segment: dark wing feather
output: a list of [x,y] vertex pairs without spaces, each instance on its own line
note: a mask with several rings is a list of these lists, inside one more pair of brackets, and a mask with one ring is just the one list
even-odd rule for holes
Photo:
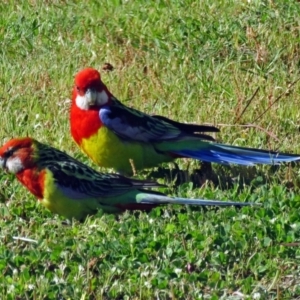
[[69,161],[48,161],[47,166],[46,166],[52,173],[55,181],[58,186],[65,191],[68,191],[73,197],[77,196],[78,198],[89,197],[111,197],[123,194],[131,190],[145,188],[149,188],[163,186],[155,182],[130,179],[116,174],[108,174],[97,172],[89,167],[75,161]]
[[70,156],[68,154],[57,149],[43,144],[36,141],[38,152],[37,158],[41,169],[49,169],[52,174],[57,185],[66,190],[74,196],[83,197],[89,196],[94,197],[106,197],[118,195],[136,189],[150,188],[163,186],[162,184],[147,180],[138,180],[129,178],[116,174],[109,174],[98,172]]
[[199,134],[202,132],[220,132],[220,130],[216,127],[207,125],[191,124],[178,122],[170,119],[166,117],[157,115],[153,115],[152,117],[156,119],[161,120],[170,124],[171,124],[181,130],[181,131],[191,135],[197,135],[199,138],[208,140],[212,141],[216,140],[214,138],[208,135],[204,134]]
[[147,143],[164,141],[168,140],[172,140],[189,135],[205,139],[211,140],[212,138],[206,135],[196,134],[200,130],[207,129],[211,132],[216,132],[218,129],[214,127],[195,125],[189,125],[170,120],[168,118],[157,116],[152,117],[139,111],[125,106],[118,101],[114,101],[112,105],[108,105],[101,108],[99,112],[99,116],[102,123],[120,137],[126,140],[133,140]]

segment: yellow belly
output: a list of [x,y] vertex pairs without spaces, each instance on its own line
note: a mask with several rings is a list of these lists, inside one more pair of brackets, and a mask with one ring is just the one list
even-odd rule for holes
[[75,218],[80,220],[84,219],[87,215],[96,213],[99,208],[101,208],[96,198],[90,198],[80,199],[73,197],[72,198],[68,197],[61,191],[59,187],[55,182],[51,172],[47,170],[46,172],[45,183],[44,197],[41,201],[42,206],[43,205],[52,212],[63,216],[69,219]]
[[160,163],[166,161],[171,161],[172,159],[170,156],[156,152],[154,148],[149,144],[129,141],[129,142],[120,140],[114,133],[105,127],[101,127],[101,129],[95,134],[87,139],[82,140],[81,148],[97,165],[108,168],[112,168],[121,173],[126,174],[131,174],[135,172],[132,170],[138,170],[155,166]]

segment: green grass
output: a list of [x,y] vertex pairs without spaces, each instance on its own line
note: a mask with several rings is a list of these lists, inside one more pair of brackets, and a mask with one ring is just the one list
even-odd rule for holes
[[[0,86],[1,116],[0,137],[2,142],[14,137],[28,135],[68,152],[88,164],[93,165],[79,150],[70,137],[68,112],[74,75],[82,68],[92,66],[101,71],[103,80],[116,97],[128,105],[151,114],[160,114],[181,121],[214,124],[222,129],[216,137],[225,143],[299,153],[300,85],[299,80],[300,10],[299,3],[292,1],[151,1],[140,4],[136,1],[67,1],[2,1],[0,5]],[[0,211],[0,299],[241,299],[234,293],[238,291],[247,299],[294,299],[300,296],[300,217],[299,172],[297,166],[243,168],[215,166],[207,173],[195,161],[181,160],[179,164],[186,182],[165,191],[170,194],[188,197],[199,197],[263,203],[259,208],[197,210],[192,207],[168,207],[156,209],[149,213],[123,214],[119,218],[102,214],[88,218],[84,224],[77,223],[63,224],[63,219],[53,215],[45,209],[10,175],[0,173],[1,198]],[[111,73],[101,69],[107,61],[115,67]],[[197,173],[197,186],[190,184],[189,175]],[[33,238],[37,243],[15,238]],[[144,179],[148,172],[142,172],[139,177]]]

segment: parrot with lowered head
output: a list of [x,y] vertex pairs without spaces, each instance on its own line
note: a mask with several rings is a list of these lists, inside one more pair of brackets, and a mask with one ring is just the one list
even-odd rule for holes
[[63,152],[57,149],[39,142],[29,137],[24,138],[17,138],[7,141],[0,149],[0,167],[15,175],[20,182],[47,208],[52,212],[67,217],[82,220],[88,215],[94,214],[99,210],[109,213],[120,213],[126,210],[143,210],[148,211],[157,206],[169,204],[183,204],[205,206],[245,206],[252,205],[252,203],[243,202],[223,201],[169,197],[159,192],[146,189],[149,188],[158,187],[162,185],[151,181],[131,179],[117,174],[107,174],[98,172]]

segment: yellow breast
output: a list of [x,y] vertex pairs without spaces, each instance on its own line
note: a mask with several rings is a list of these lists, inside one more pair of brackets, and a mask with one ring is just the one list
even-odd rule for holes
[[152,167],[164,162],[172,161],[173,159],[169,154],[162,151],[156,151],[155,145],[148,143],[136,142],[132,140],[128,141],[121,140],[117,135],[106,127],[102,126],[97,133],[87,139],[82,140],[81,148],[97,165],[108,168],[112,168],[121,173],[131,175],[129,174],[135,173],[134,170],[139,170]]
[[113,168],[118,171],[124,173],[132,173],[132,162],[136,169],[143,168],[143,146],[138,143],[130,142],[126,142],[121,140],[111,131],[105,127],[101,127],[101,129],[95,134],[87,139],[83,139],[81,146],[83,150],[94,162],[100,166],[108,168]]
[[55,183],[52,173],[46,169],[44,197],[41,201],[42,206],[43,205],[52,212],[64,216],[69,219],[75,218],[81,220],[85,218],[88,214],[92,214],[96,212],[100,207],[96,199],[93,198],[77,199],[74,197],[71,198],[66,195],[66,193],[63,193],[58,184]]

